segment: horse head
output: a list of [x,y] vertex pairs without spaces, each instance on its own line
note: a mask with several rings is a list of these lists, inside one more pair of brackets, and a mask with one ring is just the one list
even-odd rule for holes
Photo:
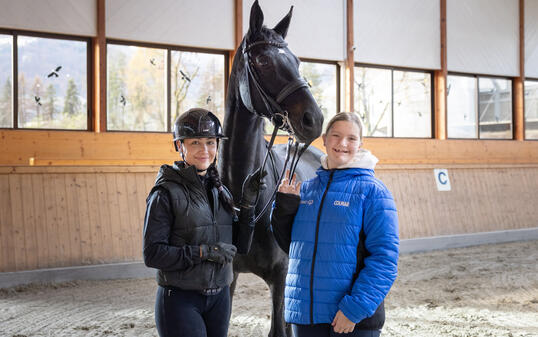
[[320,108],[312,95],[306,82],[299,74],[299,60],[288,48],[285,40],[292,15],[293,6],[285,17],[272,29],[263,25],[264,16],[257,0],[256,0],[251,8],[249,29],[238,49],[237,57],[242,58],[237,65],[239,69],[239,90],[242,102],[250,112],[269,118],[275,125],[293,134],[298,141],[308,144],[320,136],[323,122],[323,116]]

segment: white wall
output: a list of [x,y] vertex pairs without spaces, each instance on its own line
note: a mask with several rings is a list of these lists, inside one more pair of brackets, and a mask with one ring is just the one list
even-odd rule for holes
[[436,0],[386,0],[382,1],[376,0],[354,0],[354,57],[356,62],[428,69],[440,69],[440,2]]
[[447,0],[447,65],[449,71],[507,76],[519,76],[519,9],[517,0]]
[[150,42],[199,47],[222,49],[234,49],[234,0],[154,0],[150,1],[144,0],[106,0],[106,37],[112,38],[136,41]]
[[525,54],[525,77],[531,77],[538,78],[538,0],[525,0],[524,6],[525,10],[525,16],[524,20],[525,26],[524,36]]
[[[293,14],[287,36],[289,47],[298,57],[340,61],[345,59],[346,26],[345,15],[345,0],[262,0],[258,2],[264,14],[264,24],[271,29],[289,12],[291,6],[294,6]],[[249,28],[250,9],[255,0],[243,0],[243,33],[246,34]]]
[[88,36],[96,36],[96,16],[97,6],[95,0],[0,0],[0,28],[6,28],[65,34]]

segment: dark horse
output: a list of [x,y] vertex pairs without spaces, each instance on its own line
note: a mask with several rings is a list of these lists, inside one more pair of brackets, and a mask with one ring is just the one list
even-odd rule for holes
[[[299,142],[308,144],[321,135],[323,116],[320,109],[305,83],[298,74],[299,60],[287,47],[284,40],[290,23],[293,7],[285,17],[272,29],[263,26],[263,14],[256,0],[251,9],[249,29],[235,55],[229,82],[224,123],[224,134],[230,138],[222,142],[221,151],[219,158],[221,175],[224,184],[229,187],[234,196],[240,196],[243,181],[247,175],[261,166],[269,143],[264,138],[264,117],[273,118],[278,113],[287,114],[290,128]],[[284,287],[289,257],[278,247],[270,228],[270,212],[266,211],[256,224],[252,247],[249,254],[237,256],[234,260],[234,281],[230,289],[233,295],[238,274],[242,272],[251,272],[263,278],[270,288],[273,306],[271,328],[269,336],[291,336],[291,328],[284,323],[283,313]],[[267,161],[266,169],[269,173],[267,180],[267,189],[261,193],[257,208],[258,215],[273,193],[286,155],[286,145],[278,145],[271,149],[272,159]],[[310,149],[302,156],[296,171],[300,181],[313,177],[320,164],[319,159],[322,151]]]

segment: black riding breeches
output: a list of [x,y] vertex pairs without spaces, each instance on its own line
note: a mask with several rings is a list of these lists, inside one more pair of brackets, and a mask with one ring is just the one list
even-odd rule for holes
[[155,309],[155,319],[158,332],[160,337],[226,337],[227,334],[231,310],[229,287],[223,288],[218,294],[212,295],[205,295],[197,291],[191,291],[170,287],[163,287],[159,286],[157,291]]

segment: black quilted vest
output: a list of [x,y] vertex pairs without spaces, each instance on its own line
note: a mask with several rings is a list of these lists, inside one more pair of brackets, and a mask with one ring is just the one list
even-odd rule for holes
[[[198,176],[194,166],[184,167],[183,162],[175,162],[174,166],[162,165],[153,190],[161,187],[169,192],[171,205],[174,215],[174,224],[170,234],[169,244],[175,246],[189,245],[212,244],[218,242],[232,243],[232,228],[233,216],[219,203],[218,192],[216,188],[211,188],[213,208],[211,206],[206,190]],[[209,288],[224,287],[230,285],[233,279],[233,270],[232,263],[222,265],[212,262],[203,261],[187,269],[179,271],[165,271],[159,270],[157,274],[157,283],[162,286],[172,286],[187,290],[199,290]]]

